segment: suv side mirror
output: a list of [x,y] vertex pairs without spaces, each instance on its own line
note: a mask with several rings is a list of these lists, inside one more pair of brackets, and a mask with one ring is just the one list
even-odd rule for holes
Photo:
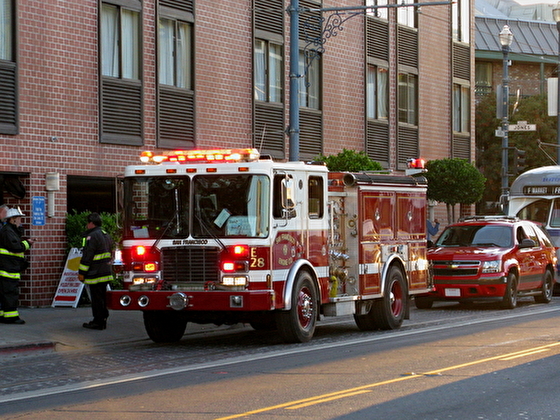
[[524,239],[523,239],[519,245],[519,248],[531,248],[536,247],[536,244],[534,240],[532,239],[526,238]]

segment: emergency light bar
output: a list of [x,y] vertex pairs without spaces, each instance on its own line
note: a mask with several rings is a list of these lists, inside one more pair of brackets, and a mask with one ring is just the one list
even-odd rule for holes
[[260,155],[257,149],[247,148],[249,149],[226,149],[204,150],[193,150],[164,152],[162,155],[156,155],[150,151],[145,151],[141,153],[140,160],[144,163],[155,163],[157,164],[165,162],[180,163],[213,163],[236,162],[246,162],[257,161]]
[[416,175],[427,172],[425,168],[425,160],[420,158],[411,158],[407,159],[407,168],[405,172],[407,176],[408,175],[411,176]]
[[415,158],[411,158],[407,160],[407,167],[410,169],[424,169],[425,167],[425,160],[420,158],[413,159]]

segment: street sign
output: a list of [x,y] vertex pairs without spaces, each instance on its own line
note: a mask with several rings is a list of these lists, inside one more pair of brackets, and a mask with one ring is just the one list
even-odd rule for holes
[[34,196],[32,199],[32,224],[35,226],[45,226],[45,197],[39,196]]
[[502,129],[500,128],[499,128],[495,130],[495,136],[498,137],[504,137],[504,133]]
[[536,124],[529,124],[528,125],[526,121],[518,121],[517,124],[513,125],[509,125],[509,131],[536,131]]

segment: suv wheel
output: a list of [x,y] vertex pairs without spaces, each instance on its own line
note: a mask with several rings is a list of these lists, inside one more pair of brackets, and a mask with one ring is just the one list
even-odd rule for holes
[[543,284],[541,290],[541,294],[535,296],[534,298],[536,303],[550,303],[552,299],[553,289],[553,277],[551,271],[547,270],[544,276]]
[[502,307],[505,309],[514,309],[517,304],[517,278],[515,274],[509,273],[507,281],[507,284],[505,292],[502,303]]

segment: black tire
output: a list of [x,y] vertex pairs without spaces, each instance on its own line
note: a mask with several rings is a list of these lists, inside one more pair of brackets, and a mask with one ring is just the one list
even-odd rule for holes
[[144,311],[143,314],[144,325],[147,333],[151,340],[157,343],[162,343],[177,342],[183,337],[187,324],[187,320],[184,314],[174,311]]
[[261,331],[272,331],[277,329],[276,320],[272,313],[266,313],[260,315],[258,319],[252,319],[249,323],[254,330]]
[[552,273],[547,269],[544,276],[543,284],[541,290],[541,294],[534,297],[535,303],[550,303],[552,300],[553,290],[554,286],[553,277]]
[[408,299],[408,292],[405,280],[401,270],[396,267],[391,267],[386,280],[384,297],[381,299],[373,302],[371,308],[367,314],[361,315],[354,315],[355,322],[359,329],[365,331],[369,331],[378,329],[385,330],[397,329],[402,325],[407,311]]
[[354,314],[354,319],[357,326],[361,331],[371,331],[378,330],[379,328],[372,314],[372,308],[375,303],[371,301],[369,311],[365,314]]
[[505,309],[514,309],[517,305],[517,293],[518,295],[517,286],[517,276],[513,273],[509,273],[508,276],[506,288],[502,302],[502,307]]
[[291,309],[284,311],[280,311],[276,313],[276,324],[281,337],[285,342],[292,343],[301,343],[310,341],[313,336],[316,326],[318,305],[316,289],[311,275],[304,270],[298,273],[292,292],[292,302]]
[[417,309],[431,309],[433,305],[434,300],[432,297],[420,296],[415,296],[414,299],[415,305]]

